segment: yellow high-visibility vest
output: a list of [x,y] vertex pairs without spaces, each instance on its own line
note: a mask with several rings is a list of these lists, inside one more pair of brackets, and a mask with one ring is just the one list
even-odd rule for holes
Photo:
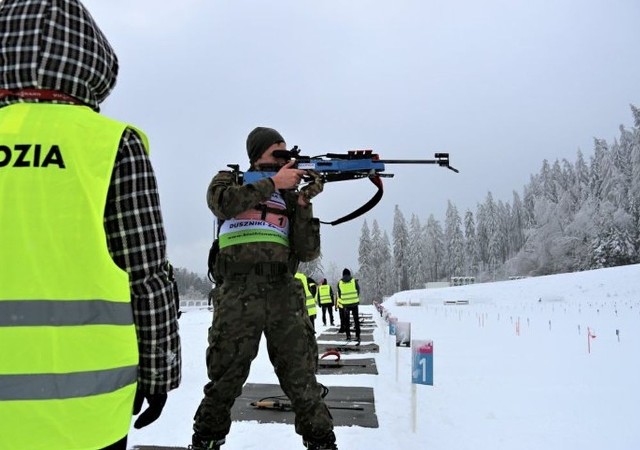
[[358,293],[356,289],[355,279],[352,278],[349,282],[345,282],[341,279],[338,284],[340,290],[341,302],[343,306],[353,305],[359,303],[359,297]]
[[331,287],[328,285],[320,285],[318,289],[318,293],[319,301],[321,305],[330,304],[332,303],[331,292]]
[[305,303],[309,316],[316,315],[317,313],[315,296],[311,294],[309,287],[307,278],[305,274],[299,272],[294,275],[302,284],[304,289],[305,297]]
[[0,108],[0,224],[0,348],[0,446],[4,450],[95,450],[116,442],[128,433],[137,381],[138,347],[131,305],[128,274],[116,265],[109,253],[103,220],[108,189],[121,136],[128,125],[111,120],[83,106],[55,104],[19,103]]

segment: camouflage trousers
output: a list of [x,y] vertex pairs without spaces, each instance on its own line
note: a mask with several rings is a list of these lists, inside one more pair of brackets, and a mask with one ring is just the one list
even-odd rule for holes
[[209,331],[209,346],[207,350],[206,359],[210,382],[204,386],[204,397],[194,417],[194,433],[202,438],[221,439],[227,435],[231,427],[230,411],[248,376],[251,363],[257,354],[262,333],[266,338],[268,353],[281,387],[291,402],[295,415],[295,431],[307,439],[316,439],[328,435],[333,429],[332,417],[321,396],[321,389],[316,380],[315,373],[318,360],[318,352],[313,329],[306,310],[302,285],[287,273],[276,280],[254,275],[225,280],[223,284],[214,291],[213,298],[214,312],[213,324]]

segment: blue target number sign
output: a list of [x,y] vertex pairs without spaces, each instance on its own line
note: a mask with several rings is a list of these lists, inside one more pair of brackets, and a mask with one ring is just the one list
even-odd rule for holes
[[412,352],[412,383],[416,384],[433,385],[433,341],[429,340],[414,340],[411,342]]

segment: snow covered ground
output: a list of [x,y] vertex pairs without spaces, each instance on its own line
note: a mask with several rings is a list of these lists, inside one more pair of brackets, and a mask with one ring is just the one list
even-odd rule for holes
[[[381,351],[374,355],[380,375],[319,375],[319,381],[326,385],[374,387],[379,428],[341,427],[335,428],[340,450],[415,449],[446,450],[636,450],[640,445],[640,264],[610,269],[449,288],[400,292],[385,301],[384,307],[402,322],[411,322],[412,339],[431,339],[434,344],[434,386],[417,385],[417,431],[412,430],[411,349],[396,347],[385,323],[372,306],[361,307],[361,312],[374,313],[378,326],[373,336]],[[204,354],[211,313],[205,309],[188,309],[180,320],[183,349],[183,384],[171,393],[161,419],[145,429],[130,431],[129,444],[185,445],[190,442],[192,420],[206,377]],[[262,450],[303,448],[291,425],[261,424],[254,422],[234,422],[224,449]],[[264,346],[252,366],[249,383],[277,383]],[[468,300],[469,305],[444,305],[451,300]],[[588,328],[596,337],[589,340]]]

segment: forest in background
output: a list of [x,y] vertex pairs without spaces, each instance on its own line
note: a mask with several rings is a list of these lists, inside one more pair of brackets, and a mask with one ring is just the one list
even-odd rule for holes
[[444,223],[430,214],[423,224],[416,213],[412,214],[408,224],[400,208],[396,207],[391,235],[374,221],[370,228],[366,220],[362,228],[359,246],[359,277],[368,297],[375,300],[402,290],[424,288],[426,282],[447,281],[454,277],[475,277],[476,282],[505,280],[513,276],[539,276],[640,263],[640,110],[631,104],[635,127],[628,129],[621,125],[619,137],[611,143],[596,138],[592,155],[587,161],[580,149],[573,163],[565,159],[550,162],[544,159],[540,171],[532,176],[520,193],[514,191],[511,203],[494,199],[490,191],[474,211],[468,210],[461,214],[453,203],[448,202]]
[[[377,300],[398,291],[423,288],[427,282],[446,281],[458,276],[475,277],[476,282],[504,280],[512,276],[537,276],[640,263],[640,110],[631,104],[634,126],[628,129],[621,125],[619,137],[611,143],[595,138],[593,154],[587,160],[579,149],[574,162],[564,159],[551,162],[544,160],[540,169],[519,192],[514,190],[511,201],[495,200],[490,191],[474,211],[468,210],[461,214],[455,205],[449,200],[444,220],[439,220],[431,214],[424,220],[416,212],[407,220],[397,205],[394,212],[393,228],[390,233],[380,228],[376,219],[370,225],[365,219],[359,240],[357,277],[363,290],[363,298]],[[175,274],[181,296],[185,298],[207,298],[211,284],[206,277],[178,268]],[[331,261],[326,269],[321,258],[301,265],[300,270],[319,281],[326,276],[331,284],[337,283],[342,271]]]

